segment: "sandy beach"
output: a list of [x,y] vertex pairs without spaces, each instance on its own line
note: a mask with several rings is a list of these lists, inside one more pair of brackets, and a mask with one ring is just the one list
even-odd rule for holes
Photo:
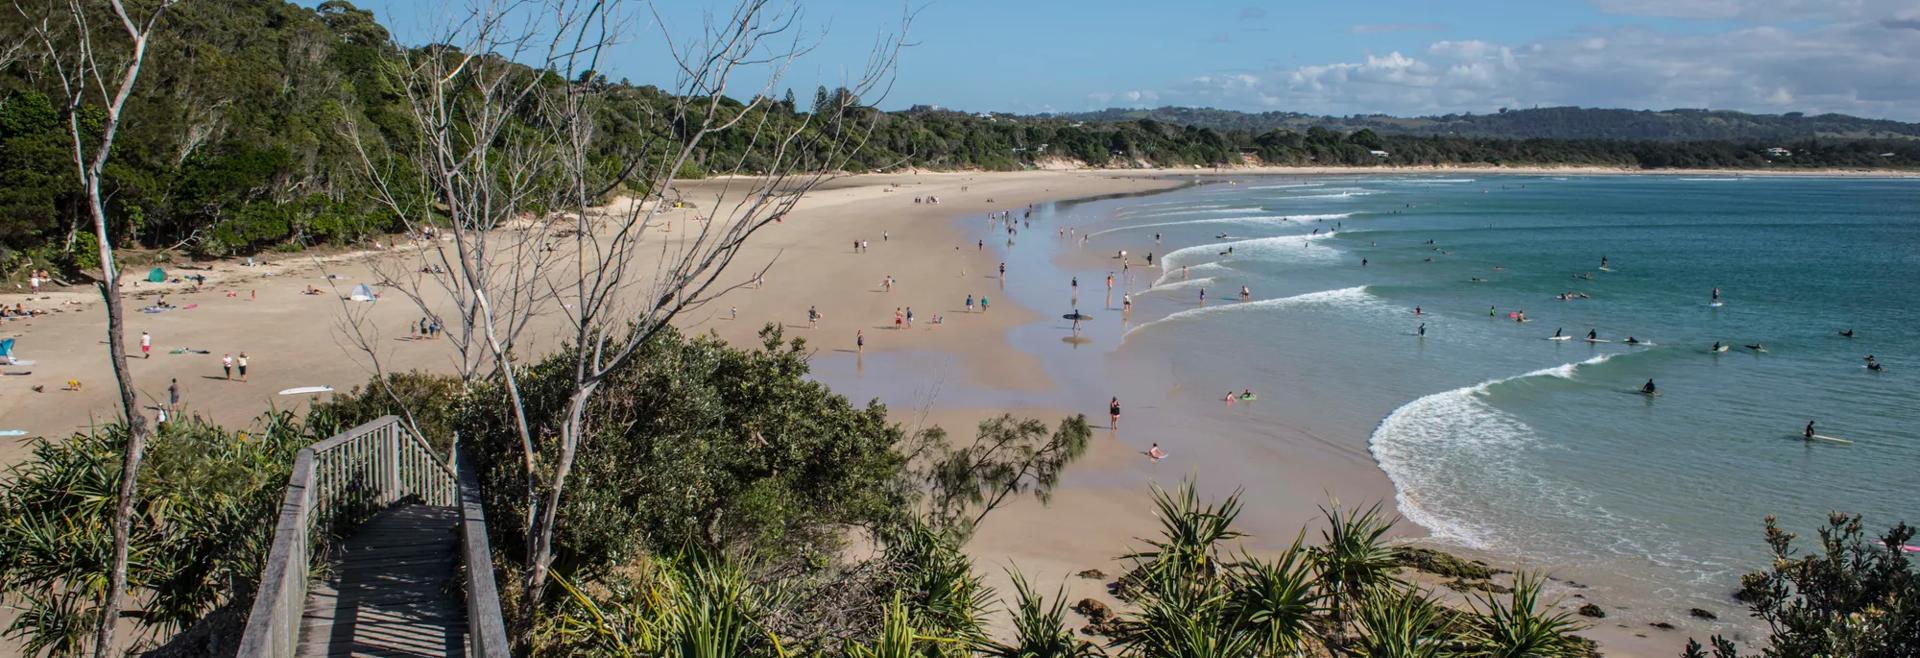
[[[981,572],[1004,594],[1011,592],[1005,569],[1018,569],[1046,593],[1062,587],[1072,602],[1089,596],[1113,604],[1104,584],[1124,569],[1119,558],[1156,530],[1148,486],[1175,487],[1186,476],[1215,476],[1208,494],[1235,489],[1230,479],[1250,468],[1183,454],[1155,464],[1138,453],[1159,436],[1151,420],[1107,431],[1101,382],[1058,382],[1031,351],[1018,348],[1012,333],[1048,317],[1050,309],[1022,308],[1005,287],[1061,284],[1000,277],[992,231],[972,229],[986,213],[1051,201],[1162,190],[1189,183],[1195,175],[1411,173],[1411,169],[1044,171],[1009,173],[911,173],[846,177],[812,192],[785,221],[755,236],[728,277],[744,282],[759,265],[770,264],[763,286],[740,289],[679,319],[680,327],[748,345],[766,323],[780,324],[815,350],[819,378],[856,399],[883,397],[901,423],[936,424],[963,438],[983,419],[1009,412],[1053,422],[1064,415],[1084,412],[1098,429],[1090,454],[1072,467],[1050,505],[1022,499],[992,513],[969,546]],[[242,425],[267,408],[300,409],[309,398],[277,391],[308,386],[354,387],[375,372],[348,318],[361,317],[361,331],[386,370],[448,371],[454,360],[445,341],[414,340],[409,329],[421,314],[411,302],[390,293],[372,304],[342,300],[352,287],[413,266],[418,254],[403,248],[329,256],[285,255],[269,266],[248,267],[232,262],[169,269],[169,275],[205,274],[208,281],[195,293],[184,284],[127,283],[131,309],[148,306],[162,293],[177,310],[128,316],[130,364],[144,401],[160,406],[177,380],[183,409],[231,425]],[[114,418],[115,397],[103,342],[105,322],[95,292],[78,288],[40,294],[0,293],[0,303],[53,311],[40,317],[0,322],[0,337],[17,338],[16,355],[34,364],[8,367],[0,388],[0,429],[56,438]],[[1280,427],[1257,472],[1281,484],[1248,507],[1255,551],[1289,543],[1294,529],[1314,519],[1329,494],[1348,501],[1393,501],[1393,487],[1364,452],[1336,449],[1300,428]],[[1598,640],[1609,655],[1673,656],[1686,635],[1604,623],[1583,634]],[[537,351],[555,346],[563,322],[546,316],[529,329]],[[1593,167],[1496,171],[1566,175],[1641,173]],[[220,364],[224,354],[249,357],[247,380],[227,379]],[[25,440],[6,437],[0,445],[0,463],[16,463],[23,455]],[[1060,260],[1091,270],[1105,257],[1062,251]],[[962,302],[969,296],[991,296],[991,311],[969,313]],[[895,308],[914,308],[913,328],[894,328]],[[1129,419],[1151,414],[1151,400],[1129,400]],[[141,359],[139,336],[152,335],[152,355]],[[1417,537],[1421,529],[1402,521],[1401,537]],[[665,215],[672,224],[688,223],[686,211]],[[1074,576],[1089,568],[1109,575],[1107,579]],[[865,335],[864,353],[855,353],[855,335]],[[938,197],[940,204],[914,203],[914,197]],[[693,199],[708,182],[687,185]],[[83,383],[80,391],[64,390],[71,378]],[[1005,404],[1030,395],[1038,404]],[[1053,226],[1030,229],[1052,239]],[[809,329],[809,307],[822,317]],[[324,294],[301,294],[312,285]]]

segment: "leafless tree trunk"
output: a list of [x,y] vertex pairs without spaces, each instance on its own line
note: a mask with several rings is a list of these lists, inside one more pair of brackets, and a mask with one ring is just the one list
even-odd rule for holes
[[[64,13],[71,19],[70,25],[54,26],[52,17],[64,12],[50,5],[34,27],[63,86],[73,159],[95,229],[102,275],[98,282],[108,319],[108,346],[128,434],[113,525],[113,553],[107,588],[101,595],[101,609],[94,649],[95,658],[106,658],[113,650],[116,628],[127,586],[128,543],[139,470],[148,433],[128,366],[124,342],[123,304],[101,182],[127,103],[140,74],[154,30],[164,13],[178,0],[161,0],[144,19],[136,19],[119,0],[106,0],[114,26],[99,28],[106,34],[117,28],[129,39],[129,52],[118,61],[104,61],[95,41],[88,0],[67,0]],[[90,134],[81,124],[80,109],[93,94],[104,113],[97,134]],[[62,30],[71,30],[72,43],[62,43]],[[16,9],[31,22],[36,18],[17,4]]]
[[[448,333],[468,381],[496,377],[510,402],[521,447],[528,500],[523,621],[534,617],[549,579],[559,509],[572,468],[592,429],[588,411],[602,384],[683,311],[699,307],[744,284],[720,280],[751,235],[786,216],[805,193],[838,174],[863,144],[872,125],[859,97],[887,90],[901,44],[898,33],[878,39],[863,69],[830,106],[801,119],[772,121],[773,93],[791,62],[811,50],[795,9],[764,0],[740,0],[728,13],[710,16],[698,35],[678,40],[652,3],[614,0],[479,0],[432,45],[410,52],[406,88],[420,140],[394,148],[412,160],[410,169],[380,161],[366,145],[374,138],[348,127],[381,202],[418,232],[444,227],[448,237],[420,249],[416,271],[389,273],[388,279],[432,318],[446,304],[457,309]],[[626,37],[656,38],[670,50],[678,71],[669,104],[640,119],[653,127],[639,143],[615,143],[600,132],[596,116],[616,90],[592,79],[606,47]],[[574,354],[563,417],[536,425],[520,393],[514,366],[522,330],[538,315],[558,315]],[[674,225],[675,175],[694,165],[728,179],[701,189],[702,218]],[[712,162],[706,142],[720,133],[749,145],[735,162]],[[727,102],[741,77],[766,80],[743,105]],[[622,190],[639,197],[624,205],[603,206],[603,196]],[[660,25],[659,34],[627,34],[627,25]],[[546,451],[536,431],[557,434]],[[529,75],[515,62],[556,74]],[[616,151],[619,164],[606,166],[608,150]],[[902,35],[912,14],[902,15]]]

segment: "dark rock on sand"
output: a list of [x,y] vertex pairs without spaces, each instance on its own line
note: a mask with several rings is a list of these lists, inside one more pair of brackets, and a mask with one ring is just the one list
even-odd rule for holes
[[1602,618],[1606,617],[1605,611],[1599,606],[1595,604],[1589,603],[1580,607],[1577,611],[1580,615],[1592,618]]
[[1675,630],[1676,627],[1672,624],[1667,622],[1655,622],[1648,625],[1663,630]]
[[1103,580],[1107,578],[1107,574],[1101,570],[1095,569],[1088,569],[1074,574],[1079,578],[1099,580]]
[[1400,565],[1421,571],[1454,578],[1470,580],[1483,580],[1493,576],[1493,570],[1482,564],[1475,563],[1441,551],[1418,547],[1403,547],[1398,550],[1397,558]]
[[1705,620],[1717,620],[1717,615],[1709,611],[1698,608],[1691,608],[1688,613],[1693,617]]

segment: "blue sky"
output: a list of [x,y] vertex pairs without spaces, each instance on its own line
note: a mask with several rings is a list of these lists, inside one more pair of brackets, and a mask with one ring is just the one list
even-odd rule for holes
[[[881,105],[934,104],[957,109],[1028,112],[1085,110],[1116,106],[1201,105],[1251,111],[1422,114],[1568,104],[1643,109],[1706,107],[1764,112],[1836,112],[1920,121],[1920,0],[1674,0],[1403,1],[1150,2],[1142,0],[935,0],[918,6],[895,86]],[[819,48],[795,64],[778,86],[808,97],[816,84],[834,85],[860,69],[876,34],[897,28],[905,5],[895,0],[794,0]],[[604,69],[611,77],[670,86],[674,74],[648,4],[633,1],[626,10],[631,18]],[[471,0],[360,0],[408,43],[423,42],[446,18],[469,10]],[[665,25],[684,36],[697,29],[706,13],[731,10],[726,0],[656,0]],[[766,77],[763,72],[731,88],[749,96]]]

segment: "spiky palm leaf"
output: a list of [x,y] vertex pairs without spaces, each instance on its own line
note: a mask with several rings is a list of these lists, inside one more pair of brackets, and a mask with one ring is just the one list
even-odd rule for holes
[[1491,594],[1482,594],[1474,600],[1475,619],[1467,634],[1468,651],[1464,654],[1473,658],[1558,658],[1584,655],[1585,651],[1568,634],[1581,628],[1571,613],[1539,605],[1543,582],[1537,574],[1523,573],[1517,576],[1511,592],[1504,598]]
[[1357,608],[1356,617],[1360,629],[1359,654],[1371,658],[1440,658],[1447,655],[1446,645],[1450,631],[1438,603],[1432,600],[1428,592],[1413,587],[1402,590],[1377,590]]
[[1047,604],[1039,594],[1033,591],[1023,576],[1016,571],[1010,573],[1016,592],[1017,606],[1010,610],[1014,631],[1012,642],[1005,644],[994,644],[987,647],[985,654],[999,658],[1085,658],[1101,655],[1091,643],[1078,639],[1066,625],[1064,589],[1058,590],[1052,604]]
[[1295,655],[1302,650],[1313,633],[1318,614],[1323,610],[1323,596],[1315,586],[1315,575],[1311,558],[1302,547],[1304,536],[1304,530],[1280,557],[1270,562],[1247,557],[1237,562],[1233,568],[1229,603],[1236,625],[1257,637],[1260,654],[1268,656]]
[[1194,482],[1187,481],[1173,494],[1157,486],[1153,486],[1153,496],[1161,526],[1161,538],[1147,541],[1152,548],[1125,556],[1139,564],[1145,571],[1150,583],[1194,583],[1215,578],[1223,570],[1219,555],[1223,543],[1244,535],[1231,527],[1242,507],[1237,492],[1215,505],[1201,503]]
[[1385,535],[1395,522],[1383,514],[1379,502],[1363,509],[1345,510],[1336,501],[1330,508],[1323,505],[1320,509],[1329,526],[1322,531],[1322,543],[1311,551],[1319,574],[1319,581],[1337,619],[1344,619],[1346,610],[1353,604],[1368,598],[1374,592],[1388,586],[1401,584],[1395,573],[1398,565],[1395,554],[1384,542]]

